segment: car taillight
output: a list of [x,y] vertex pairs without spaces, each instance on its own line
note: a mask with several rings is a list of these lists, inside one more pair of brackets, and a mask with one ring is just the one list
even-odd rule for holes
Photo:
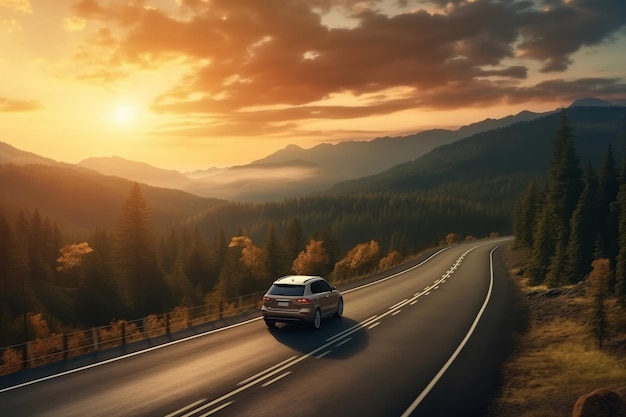
[[299,298],[301,299],[297,299],[296,302],[300,304],[310,304],[310,300],[307,298]]
[[266,296],[264,296],[263,299],[264,302],[268,302],[272,299],[270,297]]

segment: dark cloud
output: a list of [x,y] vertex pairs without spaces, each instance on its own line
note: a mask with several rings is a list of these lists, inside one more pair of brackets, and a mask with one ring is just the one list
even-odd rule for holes
[[548,72],[564,71],[572,64],[571,55],[584,46],[594,46],[610,40],[613,35],[626,26],[626,3],[622,0],[573,0],[566,2],[559,0],[543,1],[546,8],[541,10],[529,10],[522,15],[519,27],[522,41],[518,47],[521,54],[545,63],[541,71]]
[[[162,63],[183,58],[189,63],[189,71],[176,85],[166,87],[153,104],[153,111],[209,116],[220,132],[233,131],[276,131],[298,120],[353,118],[390,113],[417,107],[447,109],[529,100],[553,99],[625,92],[623,81],[595,79],[546,82],[533,87],[519,87],[516,83],[528,79],[531,63],[539,63],[543,72],[565,71],[572,64],[573,54],[582,48],[608,42],[626,26],[626,4],[623,0],[469,1],[440,0],[427,2],[403,0],[398,3],[439,5],[439,13],[418,7],[414,12],[391,16],[384,14],[381,1],[331,0],[183,0],[180,15],[169,15],[158,9],[144,7],[146,2],[81,0],[74,4],[74,13],[97,24],[101,28],[84,41],[78,55],[88,69],[81,77],[94,82],[112,82],[127,75],[134,68],[158,68]],[[318,11],[345,10],[357,25],[345,28],[331,28],[324,25]],[[347,93],[364,100],[356,106],[320,106],[315,103],[341,93]],[[389,91],[398,87],[406,91],[400,98]]]

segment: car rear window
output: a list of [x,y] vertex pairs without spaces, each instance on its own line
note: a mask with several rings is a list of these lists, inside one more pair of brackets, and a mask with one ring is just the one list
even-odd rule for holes
[[304,293],[305,285],[279,284],[273,284],[268,293],[271,295],[295,296],[302,296]]

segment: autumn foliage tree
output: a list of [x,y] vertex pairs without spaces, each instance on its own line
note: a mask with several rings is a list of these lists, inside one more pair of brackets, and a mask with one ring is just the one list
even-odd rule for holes
[[82,280],[83,277],[81,267],[83,263],[83,257],[93,251],[87,242],[82,242],[77,244],[71,244],[63,246],[60,250],[60,255],[57,259],[58,266],[56,267],[57,271],[64,273],[71,277],[71,281],[65,284],[69,284],[72,286],[78,286]]
[[379,244],[376,241],[372,240],[368,242],[359,244],[349,251],[345,257],[336,263],[333,273],[334,276],[341,278],[355,274],[363,273],[377,267],[381,254],[381,249]]
[[328,271],[329,255],[324,246],[324,241],[316,240],[311,239],[305,250],[301,252],[293,263],[292,269],[294,273],[308,275],[325,275]]
[[259,247],[253,244],[252,240],[246,236],[241,234],[232,238],[228,246],[228,250],[215,292],[214,298],[225,300],[244,294],[251,293],[265,288],[267,273],[265,267],[266,263],[264,251]]
[[610,267],[610,263],[609,259],[603,258],[594,261],[592,267],[593,268],[588,278],[588,291],[591,299],[590,306],[590,322],[593,332],[597,339],[599,348],[602,348],[603,342],[607,336],[609,323],[608,322],[608,314],[606,305],[606,301],[609,296],[609,284],[612,274]]

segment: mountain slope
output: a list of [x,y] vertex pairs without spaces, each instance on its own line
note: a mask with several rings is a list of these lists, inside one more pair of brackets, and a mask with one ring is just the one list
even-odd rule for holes
[[[552,142],[560,123],[560,114],[556,113],[532,121],[516,123],[508,127],[481,133],[451,144],[440,147],[418,159],[395,167],[380,174],[338,184],[330,189],[331,193],[388,192],[395,193],[433,193],[456,196],[486,204],[509,200],[511,207],[514,200],[533,177],[542,178],[545,174],[552,155]],[[600,166],[610,143],[616,158],[622,158],[626,121],[626,107],[587,107],[575,106],[567,109],[566,113],[573,131],[581,164],[591,161],[596,168]]]
[[6,143],[0,142],[0,164],[9,163],[18,165],[35,164],[58,165],[60,163],[51,159],[40,156],[33,153],[20,150]]
[[510,116],[500,119],[487,119],[461,128],[457,130],[433,129],[402,137],[387,137],[377,138],[370,141],[348,141],[335,144],[324,143],[309,149],[304,149],[296,145],[291,145],[251,164],[284,162],[291,160],[299,160],[308,161],[317,165],[323,170],[327,170],[344,179],[353,179],[378,173],[397,165],[417,158],[440,146],[448,144],[477,133],[498,128],[522,121],[534,120],[543,114],[524,111],[514,116]]
[[542,114],[524,111],[516,115],[496,120],[488,119],[454,130],[434,129],[402,137],[384,137],[366,141],[348,141],[335,144],[324,143],[309,149],[304,149],[296,145],[289,145],[283,149],[249,164],[222,169],[210,169],[188,174],[156,168],[144,163],[129,161],[118,157],[104,158],[89,158],[78,164],[105,174],[127,178],[154,186],[175,188],[199,195],[231,200],[257,202],[304,196],[312,192],[321,191],[341,181],[372,175],[419,157],[442,145],[448,144],[476,133],[498,128],[522,121],[533,120]]
[[114,156],[116,157],[95,157],[82,160],[77,165],[81,167],[88,168],[106,175],[112,175],[151,185],[169,188],[184,189],[191,181],[188,177],[175,170],[166,170],[154,167],[146,163],[132,161]]
[[[32,211],[36,209],[44,216],[57,223],[64,232],[78,234],[92,233],[96,228],[112,230],[117,220],[123,203],[128,196],[133,182],[122,178],[106,176],[90,170],[69,165],[44,165],[36,164],[28,165],[0,164],[0,208],[11,214],[19,210]],[[141,190],[151,211],[155,227],[162,230],[186,217],[195,215],[206,209],[224,203],[220,200],[200,197],[180,191],[141,185]]]

